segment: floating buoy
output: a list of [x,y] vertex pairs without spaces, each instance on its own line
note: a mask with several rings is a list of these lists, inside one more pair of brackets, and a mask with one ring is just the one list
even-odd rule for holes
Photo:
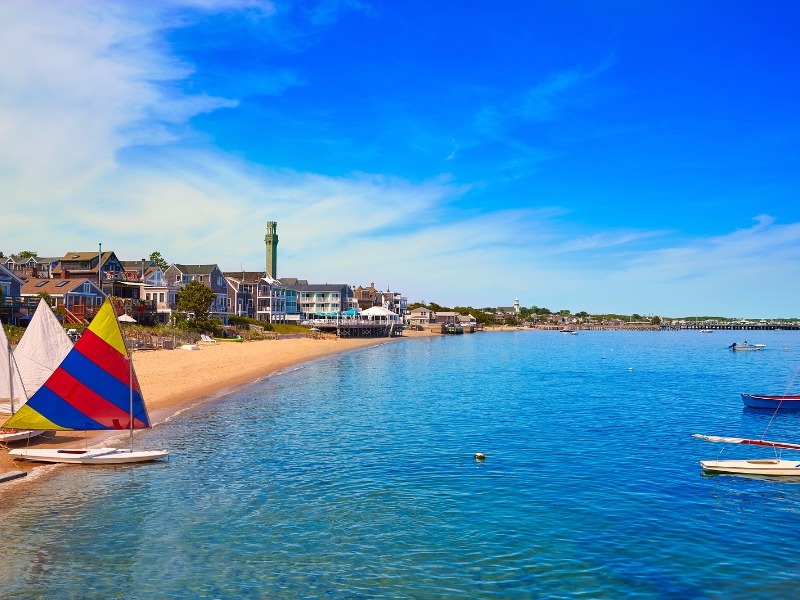
[[629,367],[628,370],[631,371],[634,369],[631,367]]
[[481,453],[476,453],[474,456],[475,460],[480,461],[484,461],[486,457],[485,454]]

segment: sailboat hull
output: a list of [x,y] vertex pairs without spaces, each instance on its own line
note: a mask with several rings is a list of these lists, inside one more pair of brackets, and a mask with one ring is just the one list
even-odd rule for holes
[[0,444],[18,441],[26,440],[44,433],[44,430],[0,430]]
[[700,462],[702,468],[707,471],[732,474],[742,474],[776,476],[791,476],[800,477],[800,461],[793,461],[774,459],[757,459],[755,460],[712,460]]
[[9,451],[9,455],[15,460],[26,460],[40,462],[74,464],[86,464],[103,465],[147,462],[165,458],[170,453],[166,450],[138,451],[132,451],[125,449],[107,448],[85,449],[47,449],[27,448],[25,449],[17,449]]

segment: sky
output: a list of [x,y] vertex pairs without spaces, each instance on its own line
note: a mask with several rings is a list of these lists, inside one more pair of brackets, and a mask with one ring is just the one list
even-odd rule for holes
[[121,260],[138,260],[157,250],[169,263],[217,264],[224,270],[264,271],[266,221],[278,221],[278,275],[399,291],[411,302],[435,302],[444,306],[535,306],[574,312],[753,318],[800,317],[800,5],[794,0],[621,1],[329,0],[180,0],[108,2],[6,0],[0,4],[0,252],[61,256],[70,251],[113,250]]

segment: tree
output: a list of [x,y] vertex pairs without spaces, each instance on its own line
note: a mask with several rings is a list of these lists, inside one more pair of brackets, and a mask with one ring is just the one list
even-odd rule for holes
[[212,330],[213,326],[209,317],[210,307],[216,296],[213,290],[198,281],[193,280],[186,285],[182,290],[177,293],[176,302],[178,311],[193,313],[194,316],[188,319],[190,328],[200,330]]
[[17,253],[18,256],[23,259],[27,259],[33,257],[37,257],[38,253],[34,251],[24,250]]
[[169,263],[164,259],[159,251],[155,251],[150,254],[149,259],[151,263],[159,267],[164,271],[169,267]]

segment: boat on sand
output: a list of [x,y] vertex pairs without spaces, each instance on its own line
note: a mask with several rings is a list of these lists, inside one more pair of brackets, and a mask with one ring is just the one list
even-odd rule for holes
[[130,352],[124,342],[122,331],[110,301],[107,298],[87,329],[41,388],[5,423],[2,427],[53,431],[128,430],[130,434],[130,448],[30,448],[10,450],[9,454],[14,459],[46,462],[92,464],[97,465],[152,461],[168,456],[168,450],[133,451],[133,430],[151,427]]

